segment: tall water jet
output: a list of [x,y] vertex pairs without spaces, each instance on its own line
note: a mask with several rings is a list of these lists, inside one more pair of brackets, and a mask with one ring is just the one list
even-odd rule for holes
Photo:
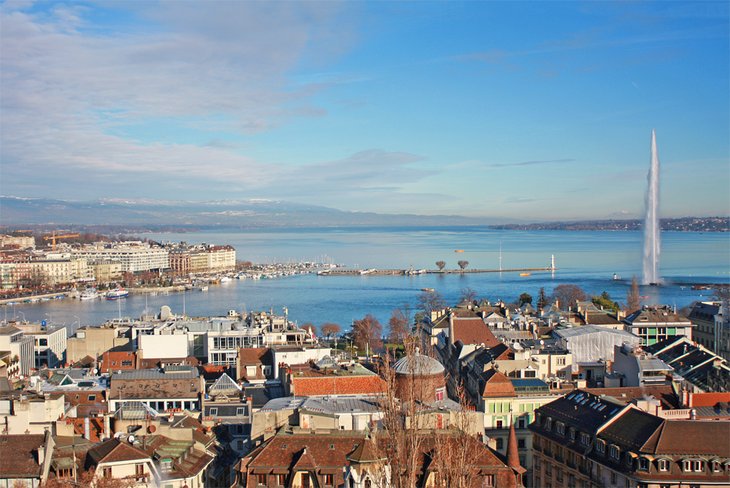
[[661,281],[658,270],[660,251],[660,230],[658,214],[659,192],[659,162],[657,150],[655,130],[652,130],[651,149],[651,163],[648,175],[648,187],[646,195],[646,207],[644,227],[643,270],[643,284],[652,285],[658,285]]

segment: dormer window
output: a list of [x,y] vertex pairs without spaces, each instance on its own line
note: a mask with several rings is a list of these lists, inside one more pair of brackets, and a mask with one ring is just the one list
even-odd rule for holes
[[547,417],[545,421],[545,429],[548,430],[552,430],[552,419],[551,417]]
[[565,424],[562,422],[557,422],[556,425],[556,429],[557,433],[561,435],[565,435]]
[[572,426],[569,430],[569,437],[571,441],[575,441],[576,435],[576,431]]
[[639,459],[639,470],[646,471],[650,470],[649,469],[649,461],[647,458],[641,457]]
[[586,446],[587,446],[590,444],[590,440],[591,438],[589,434],[585,433],[581,433],[580,439],[581,437],[581,443]]
[[603,455],[605,454],[606,449],[606,445],[605,441],[601,440],[597,440],[596,446],[597,452]]
[[611,458],[618,460],[620,459],[620,450],[617,446],[613,445],[611,445],[609,449],[609,453]]
[[666,472],[670,470],[670,460],[666,459],[659,459],[657,462],[657,466],[659,471],[662,472]]
[[718,461],[713,461],[712,464],[712,472],[714,473],[718,473],[722,471],[722,466],[720,462]]
[[704,469],[704,462],[701,460],[683,460],[683,471],[688,472],[702,472]]

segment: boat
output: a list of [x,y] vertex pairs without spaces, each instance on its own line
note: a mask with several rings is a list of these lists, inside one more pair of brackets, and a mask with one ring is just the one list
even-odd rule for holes
[[433,288],[421,288],[421,291],[425,292],[429,292],[430,293],[435,292],[435,289]]
[[456,253],[462,253],[465,251],[461,249],[457,249],[453,251]]
[[110,290],[106,293],[105,298],[108,300],[113,300],[125,298],[129,295],[129,292],[123,288],[116,288],[112,290]]
[[225,283],[232,281],[232,279],[231,278],[227,276],[223,276],[220,280],[220,284]]
[[95,299],[99,297],[99,295],[98,291],[94,288],[87,288],[82,292],[80,296],[79,295],[80,300],[88,300]]
[[523,272],[518,274],[520,275],[518,276],[525,277],[529,276],[532,274],[528,272]]
[[618,281],[621,280],[620,276],[616,273],[614,273],[612,278],[614,281]]

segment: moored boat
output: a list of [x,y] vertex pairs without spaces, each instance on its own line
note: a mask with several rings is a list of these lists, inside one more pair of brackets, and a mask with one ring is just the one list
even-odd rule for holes
[[108,300],[113,300],[125,298],[129,295],[129,292],[123,288],[116,288],[112,290],[110,290],[106,293],[105,298]]

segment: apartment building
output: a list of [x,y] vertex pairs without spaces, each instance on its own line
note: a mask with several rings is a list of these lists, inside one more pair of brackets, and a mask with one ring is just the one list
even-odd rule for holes
[[74,258],[81,258],[91,263],[102,262],[120,262],[122,272],[138,272],[156,270],[164,270],[169,268],[169,253],[166,249],[138,241],[127,241],[119,243],[98,243],[71,250]]

